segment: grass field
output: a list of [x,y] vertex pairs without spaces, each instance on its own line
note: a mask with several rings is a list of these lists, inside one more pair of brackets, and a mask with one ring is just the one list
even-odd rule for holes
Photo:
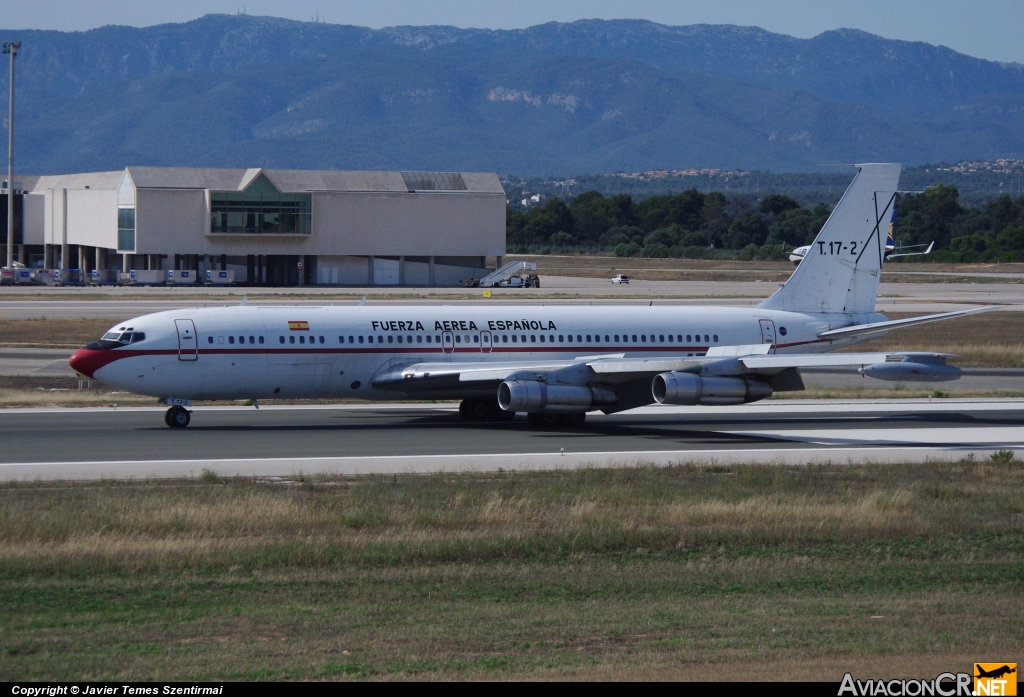
[[1015,462],[965,462],[949,466],[687,467],[387,477],[223,480],[209,473],[189,481],[6,484],[0,490],[0,680],[136,680],[502,678],[757,678],[838,680],[846,669],[875,677],[933,677],[938,670],[964,670],[975,660],[1015,660],[1024,641],[1024,467]]

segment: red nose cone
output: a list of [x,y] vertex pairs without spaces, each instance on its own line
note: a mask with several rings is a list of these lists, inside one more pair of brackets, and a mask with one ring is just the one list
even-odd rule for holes
[[107,363],[103,359],[106,352],[82,348],[73,353],[69,360],[70,367],[78,373],[86,376],[92,378],[95,371]]

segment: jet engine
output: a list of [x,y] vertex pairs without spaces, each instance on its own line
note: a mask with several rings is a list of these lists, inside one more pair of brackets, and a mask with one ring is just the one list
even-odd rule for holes
[[670,372],[657,375],[652,380],[652,393],[656,402],[665,404],[686,405],[733,405],[756,401],[770,397],[773,393],[772,387],[765,382],[741,377],[704,377],[690,373]]
[[508,380],[499,385],[497,398],[500,409],[513,412],[585,412],[602,405],[612,405],[618,400],[614,391],[600,386],[574,385],[550,385],[543,382],[522,380]]

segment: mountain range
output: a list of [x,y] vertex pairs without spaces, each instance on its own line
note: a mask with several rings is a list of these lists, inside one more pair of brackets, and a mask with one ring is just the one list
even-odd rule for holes
[[[639,20],[590,20],[540,25],[520,30],[489,30],[431,26],[376,29],[241,15],[209,15],[191,22],[142,28],[110,26],[84,32],[0,30],[0,38],[24,42],[17,59],[16,162],[18,171],[42,173],[120,168],[127,165],[435,170],[486,170],[527,175],[693,167],[810,171],[825,163],[888,160],[915,163],[1024,156],[1024,66],[986,61],[925,43],[890,40],[855,30],[835,30],[804,40],[749,27],[707,25],[667,26]],[[0,96],[7,94],[7,71],[0,71]]]

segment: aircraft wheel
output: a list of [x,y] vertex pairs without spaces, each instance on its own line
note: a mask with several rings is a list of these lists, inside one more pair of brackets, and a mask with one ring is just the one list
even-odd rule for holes
[[566,426],[575,428],[582,426],[586,419],[586,412],[573,412],[560,415],[560,423]]
[[481,400],[472,400],[469,408],[471,420],[477,422],[487,421],[490,420],[490,407],[489,403]]
[[560,421],[560,415],[555,413],[547,412],[534,412],[528,414],[528,420],[531,425],[543,427],[553,427],[558,425]]
[[464,400],[460,403],[459,410],[460,416],[463,421],[470,421],[471,417],[470,410],[471,400]]
[[170,407],[165,416],[165,420],[171,428],[184,428],[188,426],[190,422],[190,413],[185,408],[178,406]]
[[507,411],[501,409],[496,400],[487,401],[487,420],[493,422],[502,422],[512,420],[515,416],[515,412]]

